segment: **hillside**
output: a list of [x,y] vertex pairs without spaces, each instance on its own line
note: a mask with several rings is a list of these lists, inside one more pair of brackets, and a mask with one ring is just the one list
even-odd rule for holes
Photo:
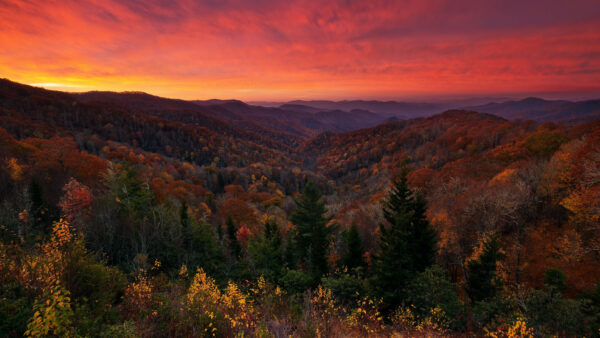
[[[260,335],[263,329],[288,335],[341,332],[345,336],[389,336],[399,332],[436,335],[472,334],[515,329],[502,324],[517,313],[542,335],[567,330],[569,336],[595,333],[600,274],[600,229],[600,119],[578,124],[528,121],[469,110],[450,110],[430,116],[376,124],[382,115],[364,110],[329,110],[298,104],[267,108],[233,100],[200,102],[166,99],[142,93],[96,92],[73,94],[51,91],[2,80],[0,84],[0,156],[6,164],[0,168],[0,277],[2,301],[0,311],[2,334],[19,335],[32,325],[35,311],[47,305],[50,313],[60,313],[79,333],[94,336],[94,331],[145,336],[193,336],[212,328],[224,335]],[[507,116],[525,109],[542,109],[538,101],[502,110]]]
[[600,100],[593,100],[574,102],[562,100],[546,100],[531,97],[518,101],[507,101],[499,103],[494,102],[482,105],[467,107],[466,109],[497,115],[509,119],[533,120],[541,122],[579,123],[594,120],[600,118]]

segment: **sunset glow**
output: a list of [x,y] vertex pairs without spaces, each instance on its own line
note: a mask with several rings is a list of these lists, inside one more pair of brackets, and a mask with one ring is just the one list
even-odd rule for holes
[[302,98],[341,99],[352,98],[400,99],[448,95],[516,95],[545,94],[567,97],[592,97],[600,93],[600,8],[597,1],[391,1],[305,1],[300,2],[260,0],[206,1],[179,0],[129,1],[36,1],[2,0],[0,6],[0,76],[15,81],[66,91],[110,90],[123,91],[132,90],[185,99],[230,98],[249,100],[282,100]]

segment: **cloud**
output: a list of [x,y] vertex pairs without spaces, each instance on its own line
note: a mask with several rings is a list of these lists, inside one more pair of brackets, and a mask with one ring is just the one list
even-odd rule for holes
[[58,83],[70,86],[111,90],[145,90],[156,94],[187,98],[234,97],[245,99],[285,99],[310,96],[322,98],[398,98],[411,95],[514,93],[597,91],[600,86],[600,7],[596,1],[419,1],[303,1],[297,2],[262,0],[199,1],[181,0],[36,1],[0,0],[0,17],[12,19],[0,21],[0,71],[5,77],[29,83]]

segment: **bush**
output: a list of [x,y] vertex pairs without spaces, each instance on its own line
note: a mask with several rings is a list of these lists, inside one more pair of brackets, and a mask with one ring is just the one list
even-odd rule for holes
[[297,270],[288,270],[285,275],[281,279],[282,285],[287,292],[291,294],[300,294],[311,287],[313,283],[313,279],[311,275],[302,272]]
[[340,274],[322,278],[321,282],[324,287],[331,290],[337,300],[344,304],[354,303],[363,295],[365,290],[364,285],[364,281],[356,276],[355,274],[351,274],[346,271],[342,271]]
[[532,290],[527,297],[525,303],[526,315],[528,324],[539,334],[546,334],[551,335],[560,332],[567,335],[582,335],[585,331],[585,325],[579,301],[571,299],[564,299],[561,293],[553,290]]
[[407,289],[407,294],[406,305],[413,306],[414,311],[416,316],[420,318],[430,315],[432,310],[438,308],[442,310],[446,321],[449,326],[456,327],[461,325],[459,318],[462,318],[463,307],[457,292],[455,285],[448,280],[442,268],[438,266],[432,266],[420,274],[412,281]]
[[587,335],[591,337],[596,337],[600,336],[600,284],[599,282],[594,290],[584,292],[580,300],[581,306],[581,310],[585,320],[588,326],[588,331]]

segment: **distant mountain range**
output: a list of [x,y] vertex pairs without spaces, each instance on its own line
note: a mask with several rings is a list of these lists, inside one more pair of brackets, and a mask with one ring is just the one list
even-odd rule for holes
[[577,123],[600,118],[600,100],[590,100],[584,101],[548,100],[532,97],[520,100],[503,100],[496,102],[474,103],[485,99],[475,99],[437,103],[415,102],[380,101],[365,101],[361,100],[343,101],[308,101],[296,100],[283,103],[279,102],[252,102],[252,104],[314,114],[321,110],[331,110],[370,112],[388,118],[407,119],[434,115],[450,109],[463,109],[496,115],[511,120],[519,119],[546,122]]
[[304,111],[308,111],[313,112],[317,110],[332,110],[351,111],[355,110],[368,111],[383,116],[387,118],[392,117],[403,119],[428,116],[438,113],[446,109],[449,105],[434,103],[406,102],[388,101],[375,101],[355,100],[337,101],[315,100],[311,101],[295,100],[283,103],[271,102],[251,102],[254,104],[264,106],[275,106],[281,108],[291,108],[296,110],[300,109]]
[[278,138],[287,137],[310,137],[324,131],[342,132],[364,128],[373,126],[385,121],[387,117],[369,111],[357,109],[346,111],[339,109],[322,109],[298,105],[285,105],[281,107],[268,107],[252,105],[236,100],[206,100],[188,101],[164,98],[143,93],[133,92],[116,93],[112,92],[90,92],[75,94],[81,101],[89,103],[110,104],[141,110],[158,117],[186,123],[196,123],[203,125],[206,119],[215,118],[226,122],[238,128],[250,130],[265,135],[269,134],[274,135]]
[[[367,128],[386,122],[431,116],[452,109],[460,109],[495,115],[510,120],[534,120],[540,122],[555,122],[571,124],[588,121],[600,118],[600,100],[590,100],[586,101],[546,100],[539,98],[528,98],[521,100],[508,100],[500,99],[496,102],[483,101],[491,98],[482,98],[432,103],[422,102],[412,102],[352,100],[338,101],[314,100],[310,101],[298,100],[287,102],[251,102],[247,103],[237,100],[199,100],[191,101],[164,98],[140,92],[110,92],[94,91],[75,94],[60,93],[60,95],[71,95],[80,102],[130,110],[164,119],[208,128],[217,132],[228,134],[248,133],[246,138],[257,140],[276,140],[281,144],[288,147],[296,147],[305,140],[324,132],[344,132]],[[3,79],[6,88],[22,88],[27,87]]]
[[578,123],[600,118],[600,100],[591,100],[574,102],[562,100],[546,100],[532,97],[517,101],[509,101],[498,103],[494,102],[478,106],[462,107],[465,109],[497,115],[512,120],[518,119],[527,120],[532,120],[544,122]]

